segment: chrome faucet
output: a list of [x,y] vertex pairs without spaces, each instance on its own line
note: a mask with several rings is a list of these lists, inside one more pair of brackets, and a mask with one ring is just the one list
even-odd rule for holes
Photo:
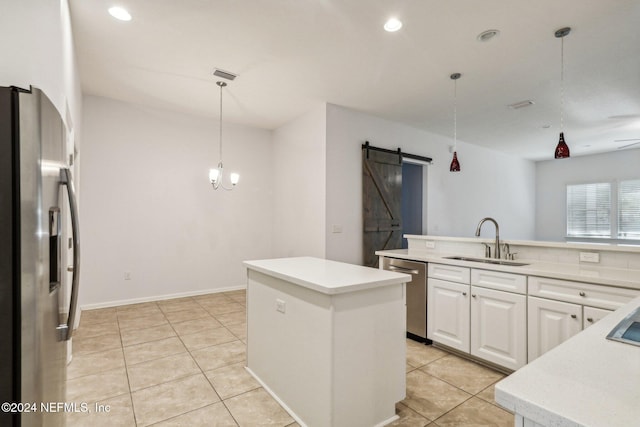
[[494,223],[496,232],[495,245],[494,254],[494,258],[499,259],[500,259],[501,255],[500,251],[499,234],[499,228],[498,224],[493,218],[487,217],[480,221],[477,227],[475,235],[475,236],[479,238],[482,225],[487,221],[490,221]]

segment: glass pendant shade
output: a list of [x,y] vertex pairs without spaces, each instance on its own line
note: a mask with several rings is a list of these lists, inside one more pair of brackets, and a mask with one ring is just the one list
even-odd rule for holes
[[218,169],[215,169],[213,168],[209,170],[209,179],[212,184],[213,184],[217,183],[220,173]]
[[460,164],[457,158],[457,152],[454,151],[453,156],[453,158],[450,165],[450,172],[458,172],[462,169],[460,169]]
[[564,139],[564,135],[563,132],[560,132],[559,141],[556,147],[555,152],[555,158],[558,159],[564,158],[568,158],[570,157],[570,153],[569,148]]
[[230,176],[230,180],[231,184],[235,186],[239,181],[239,177],[240,177],[238,173],[231,173]]

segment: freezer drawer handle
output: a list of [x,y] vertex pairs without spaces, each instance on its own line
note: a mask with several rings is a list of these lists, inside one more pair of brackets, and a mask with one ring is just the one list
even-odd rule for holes
[[392,265],[389,265],[388,269],[391,271],[396,271],[409,274],[415,274],[415,275],[419,274],[418,270],[405,268]]
[[80,265],[80,254],[79,231],[77,203],[70,170],[67,167],[60,169],[60,184],[66,186],[70,210],[73,251],[73,265],[71,266],[72,280],[71,294],[68,319],[66,324],[62,324],[57,327],[60,340],[69,340],[72,336],[78,297]]

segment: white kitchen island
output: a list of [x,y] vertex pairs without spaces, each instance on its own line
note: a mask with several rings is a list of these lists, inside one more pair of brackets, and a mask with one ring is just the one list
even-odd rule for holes
[[301,426],[320,427],[368,427],[385,425],[396,419],[395,403],[405,398],[406,343],[405,284],[411,278],[403,274],[309,257],[300,257],[243,262],[248,270],[247,297],[247,369]]

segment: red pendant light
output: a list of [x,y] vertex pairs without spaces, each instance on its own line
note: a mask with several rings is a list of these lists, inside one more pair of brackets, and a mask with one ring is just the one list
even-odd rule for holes
[[566,143],[564,139],[564,133],[560,131],[559,141],[556,147],[555,152],[555,158],[558,159],[564,158],[568,158],[570,157],[570,153],[569,148]]
[[563,124],[564,95],[564,37],[570,33],[571,29],[570,27],[565,27],[558,30],[554,33],[555,37],[561,39],[561,85],[560,108],[560,131],[559,140],[555,150],[555,159],[570,158],[570,153],[569,148],[564,139]]
[[458,172],[461,170],[459,161],[458,161],[456,148],[457,150],[457,80],[461,77],[461,73],[455,73],[450,75],[450,77],[454,82],[454,138],[453,157],[450,166],[450,172]]
[[459,162],[457,158],[457,153],[455,150],[453,153],[453,157],[452,161],[450,165],[450,171],[453,172],[459,172],[460,170],[460,166]]

